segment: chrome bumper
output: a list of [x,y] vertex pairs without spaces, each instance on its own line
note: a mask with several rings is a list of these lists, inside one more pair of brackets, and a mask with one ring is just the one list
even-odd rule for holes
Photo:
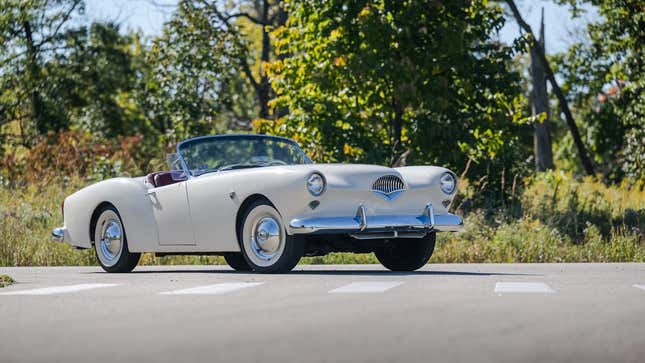
[[60,243],[65,242],[66,242],[66,228],[62,227],[57,227],[52,230],[52,241]]
[[458,216],[451,214],[435,214],[431,203],[426,206],[423,214],[419,216],[409,215],[395,215],[367,216],[364,206],[360,204],[354,217],[349,216],[341,217],[328,217],[298,218],[291,220],[289,226],[293,234],[328,233],[349,233],[374,232],[391,232],[395,231],[424,232],[432,231],[451,232],[456,232],[463,229],[463,220]]

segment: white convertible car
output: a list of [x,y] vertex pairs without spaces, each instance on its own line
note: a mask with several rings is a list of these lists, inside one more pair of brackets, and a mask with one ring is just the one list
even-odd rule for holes
[[448,169],[432,166],[417,166],[394,168],[372,165],[314,164],[293,140],[265,135],[220,135],[188,139],[178,144],[176,154],[169,155],[169,171],[155,172],[143,177],[110,179],[88,186],[67,197],[63,204],[64,226],[53,229],[52,239],[83,249],[94,248],[100,265],[108,272],[129,272],[136,266],[142,252],[153,252],[157,255],[204,254],[223,255],[229,265],[237,270],[276,273],[290,271],[303,256],[317,256],[337,251],[374,254],[384,266],[393,271],[412,271],[426,264],[434,250],[436,232],[461,230],[462,219],[446,210],[456,192],[456,176]]

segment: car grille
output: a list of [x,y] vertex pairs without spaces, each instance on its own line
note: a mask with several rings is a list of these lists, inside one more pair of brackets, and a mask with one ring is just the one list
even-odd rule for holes
[[378,178],[372,185],[372,191],[388,195],[396,192],[400,192],[405,190],[405,185],[403,181],[398,176],[394,175],[386,175]]

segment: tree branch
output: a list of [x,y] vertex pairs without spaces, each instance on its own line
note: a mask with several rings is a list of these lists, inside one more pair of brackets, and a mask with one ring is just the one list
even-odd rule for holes
[[252,16],[251,14],[244,12],[239,12],[241,13],[230,14],[225,17],[226,21],[230,20],[231,19],[242,17],[246,18],[255,24],[265,26],[271,24],[268,22],[262,21],[262,20]]
[[583,168],[588,175],[595,175],[594,167],[589,157],[585,146],[582,140],[577,126],[571,112],[566,99],[554,76],[553,72],[547,60],[543,49],[539,47],[535,36],[530,26],[522,17],[514,1],[515,0],[505,0],[510,8],[518,24],[531,38],[531,47],[544,67],[545,74],[551,85],[555,94],[558,99],[560,107],[565,116],[565,119],[573,137]]
[[69,10],[65,13],[60,22],[56,27],[54,31],[46,38],[42,39],[41,41],[36,44],[36,48],[39,48],[46,43],[50,42],[52,40],[57,36],[61,29],[64,24],[70,19],[71,15],[81,3],[81,0],[76,0],[72,5]]
[[[218,10],[216,5],[207,3],[206,1],[202,1],[202,4],[209,7],[214,13],[216,17],[226,25],[228,29],[227,29],[233,36],[234,34],[234,39],[237,39],[239,34],[233,27],[233,26],[230,22],[230,17],[225,16]],[[259,82],[254,77],[247,60],[244,56],[240,62],[243,71],[249,80],[252,86],[257,93],[261,86]]]

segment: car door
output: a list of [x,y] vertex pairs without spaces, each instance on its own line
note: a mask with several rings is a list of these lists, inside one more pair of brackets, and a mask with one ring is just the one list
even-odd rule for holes
[[217,173],[209,174],[190,179],[187,185],[191,216],[196,244],[200,250],[226,252],[239,251],[236,233],[236,217],[240,201],[235,192],[234,172]]
[[160,245],[195,245],[194,231],[193,232],[187,195],[187,182],[183,181],[177,183],[150,189],[148,194],[153,205],[153,211],[157,226]]

